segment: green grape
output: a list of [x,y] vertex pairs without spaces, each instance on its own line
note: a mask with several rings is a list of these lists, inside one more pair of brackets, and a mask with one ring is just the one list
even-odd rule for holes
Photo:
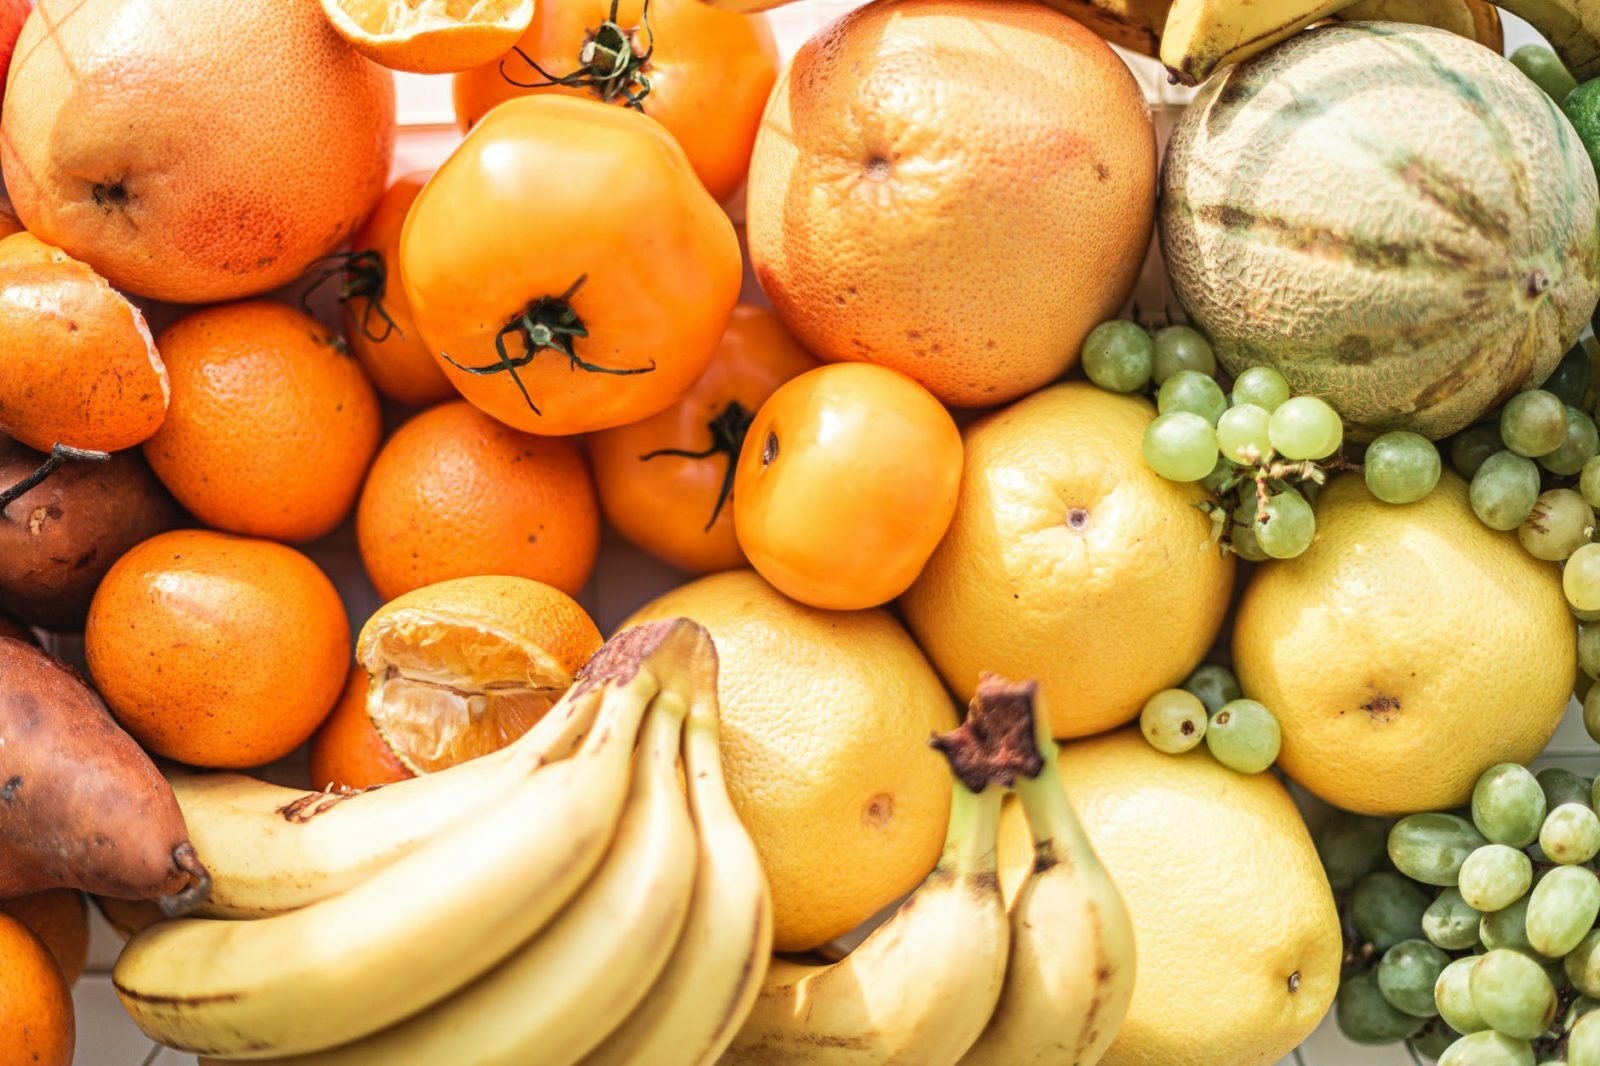
[[1576,610],[1585,612],[1600,611],[1600,544],[1591,543],[1579,547],[1567,560],[1562,573],[1564,592],[1570,606]]
[[[1600,685],[1591,685],[1583,696],[1582,718],[1585,728],[1592,740],[1600,744]],[[1595,801],[1595,797],[1591,793],[1591,806]],[[1589,680],[1585,674],[1583,680]]]
[[1471,803],[1472,819],[1477,829],[1491,842],[1518,848],[1526,846],[1536,840],[1547,811],[1544,793],[1537,778],[1527,768],[1515,763],[1503,763],[1490,768],[1480,776],[1474,788]]
[[1481,1031],[1461,1038],[1447,1048],[1438,1061],[1438,1066],[1535,1066],[1534,1054],[1528,1041],[1491,1031]]
[[1580,666],[1575,672],[1575,679],[1573,689],[1573,697],[1581,703],[1585,701],[1588,693],[1594,687],[1595,679],[1588,676]]
[[1529,554],[1544,561],[1562,561],[1591,539],[1595,520],[1593,511],[1578,492],[1563,487],[1544,492],[1538,496],[1533,510],[1518,530],[1519,541]]
[[1269,436],[1274,449],[1286,458],[1294,461],[1323,459],[1335,453],[1342,442],[1343,428],[1337,412],[1321,399],[1309,396],[1297,396],[1285,401],[1272,411],[1269,423]]
[[1300,493],[1305,500],[1314,508],[1324,488],[1324,484],[1311,479],[1303,479],[1294,483],[1294,490]]
[[1382,952],[1403,940],[1415,938],[1422,933],[1422,918],[1430,902],[1422,889],[1404,877],[1391,871],[1378,871],[1362,877],[1356,884],[1351,901],[1351,915],[1358,934],[1378,952]]
[[1230,542],[1232,549],[1241,559],[1251,562],[1261,562],[1270,558],[1261,547],[1257,539],[1253,523],[1234,524],[1231,529]]
[[1485,460],[1492,455],[1506,448],[1501,439],[1498,425],[1494,423],[1483,423],[1461,431],[1451,441],[1451,463],[1458,473],[1465,478],[1471,479]]
[[1340,1031],[1352,1042],[1367,1045],[1386,1045],[1405,1039],[1421,1030],[1425,1023],[1424,1019],[1404,1013],[1391,1005],[1382,995],[1376,972],[1368,971],[1349,975],[1341,981],[1336,1000],[1335,1017]]
[[1540,491],[1540,476],[1537,465],[1531,460],[1508,450],[1495,453],[1484,460],[1472,478],[1469,490],[1469,499],[1473,510],[1483,524],[1497,530],[1508,531],[1522,524],[1532,511]]
[[1591,678],[1600,677],[1600,623],[1580,623],[1578,634],[1577,647],[1579,664],[1582,671]]
[[1544,390],[1555,394],[1565,405],[1582,407],[1587,396],[1591,375],[1590,361],[1586,348],[1580,343],[1573,346],[1562,358],[1556,368],[1542,386]]
[[1232,403],[1236,405],[1249,404],[1261,407],[1271,413],[1291,396],[1289,384],[1278,371],[1269,367],[1259,366],[1246,369],[1235,380],[1231,394]]
[[[1334,809],[1314,832],[1315,847],[1333,889],[1341,892],[1352,887],[1361,877],[1378,868],[1385,858],[1387,837],[1391,821]],[[1476,916],[1472,922],[1474,942],[1476,938]]]
[[1462,897],[1468,905],[1480,912],[1498,911],[1515,902],[1528,892],[1532,882],[1532,865],[1527,855],[1515,848],[1499,844],[1487,844],[1471,853],[1461,867],[1458,876],[1458,888]]
[[1569,1030],[1566,1042],[1566,1066],[1600,1066],[1600,1013],[1590,1012],[1580,1016]]
[[1531,1041],[1542,1035],[1552,1022],[1557,1008],[1557,993],[1542,965],[1528,956],[1514,950],[1496,949],[1478,958],[1470,974],[1469,987],[1474,1005],[1485,1022],[1493,1029],[1505,1035]]
[[1528,941],[1526,933],[1526,915],[1530,900],[1530,896],[1525,896],[1499,911],[1484,914],[1480,922],[1480,940],[1486,949],[1506,949],[1521,952],[1543,963],[1552,961],[1534,950]]
[[1188,412],[1202,417],[1214,428],[1221,416],[1228,408],[1228,402],[1217,382],[1210,376],[1191,370],[1180,370],[1163,382],[1157,394],[1158,413]]
[[1416,433],[1405,431],[1391,431],[1376,438],[1367,448],[1364,461],[1364,477],[1369,491],[1380,500],[1394,505],[1414,502],[1428,495],[1437,484],[1442,472],[1442,465],[1438,450],[1432,441]]
[[1388,842],[1388,852],[1391,860],[1400,872],[1417,881],[1436,886],[1455,886],[1461,866],[1470,854],[1487,843],[1470,821],[1443,811],[1410,815],[1400,820],[1391,830]]
[[1540,831],[1539,845],[1545,856],[1553,862],[1564,865],[1587,862],[1600,852],[1600,819],[1588,805],[1587,796],[1584,802],[1563,804],[1550,811]]
[[1212,347],[1203,334],[1187,326],[1173,325],[1156,331],[1153,338],[1154,350],[1153,379],[1159,386],[1176,373],[1187,370],[1213,376],[1218,368]]
[[1207,711],[1200,699],[1184,689],[1168,689],[1155,694],[1144,705],[1140,718],[1140,728],[1149,744],[1159,751],[1170,754],[1179,754],[1190,750],[1200,743],[1206,734],[1207,724]]
[[1202,486],[1215,495],[1222,495],[1223,485],[1236,474],[1238,468],[1225,458],[1219,455],[1213,469],[1200,482]]
[[1222,706],[1211,719],[1205,734],[1205,740],[1209,750],[1219,763],[1241,773],[1252,774],[1268,769],[1276,759],[1281,745],[1281,732],[1275,716],[1262,704],[1248,699],[1236,699]]
[[1217,424],[1217,439],[1224,457],[1236,463],[1249,465],[1262,463],[1270,454],[1271,446],[1267,431],[1270,414],[1264,409],[1251,404],[1235,405],[1223,413]]
[[1567,426],[1564,443],[1553,452],[1539,457],[1538,463],[1552,473],[1562,476],[1578,474],[1584,465],[1600,451],[1600,433],[1591,417],[1583,411],[1574,407],[1565,407]]
[[1287,488],[1270,496],[1263,510],[1265,516],[1258,514],[1253,524],[1256,541],[1264,553],[1275,559],[1287,559],[1299,556],[1310,546],[1315,534],[1315,516],[1310,504],[1295,490]]
[[1554,51],[1547,47],[1535,44],[1528,44],[1515,49],[1510,58],[1512,63],[1552,98],[1557,105],[1561,105],[1569,94],[1577,88],[1577,81]]
[[1182,684],[1182,688],[1196,695],[1205,706],[1208,714],[1213,714],[1225,704],[1242,696],[1242,690],[1233,672],[1226,667],[1217,664],[1205,663],[1196,668]]
[[1565,404],[1552,393],[1542,390],[1530,390],[1516,394],[1507,402],[1500,415],[1499,430],[1506,447],[1520,456],[1535,458],[1554,451],[1566,441],[1568,428]]
[[1422,1018],[1432,1018],[1438,1015],[1433,993],[1436,982],[1451,958],[1426,940],[1412,939],[1401,942],[1385,952],[1376,971],[1380,991],[1390,1005],[1407,1014]]
[[1468,1034],[1485,1030],[1490,1028],[1478,1012],[1470,994],[1470,977],[1478,956],[1470,956],[1453,960],[1441,971],[1434,988],[1435,1005],[1442,1020],[1458,1033]]
[[1558,767],[1549,767],[1538,772],[1536,778],[1545,797],[1547,811],[1564,804],[1575,803],[1583,804],[1591,802],[1591,783],[1570,770]]
[[1586,463],[1580,474],[1578,489],[1585,500],[1592,508],[1600,507],[1600,456]]
[[1424,1031],[1411,1039],[1410,1048],[1415,1054],[1428,1059],[1437,1060],[1452,1043],[1459,1039],[1461,1035],[1442,1023],[1436,1022],[1426,1027]]
[[1211,424],[1200,416],[1185,411],[1160,415],[1149,424],[1144,433],[1142,448],[1146,462],[1158,475],[1171,481],[1182,482],[1196,481],[1206,476],[1213,470],[1218,453],[1215,432]]
[[1444,888],[1424,912],[1422,923],[1424,935],[1432,944],[1449,951],[1470,950],[1479,944],[1480,913],[1469,906],[1456,888]]
[[1136,392],[1144,388],[1151,380],[1154,360],[1154,344],[1149,334],[1136,323],[1121,320],[1103,322],[1088,334],[1081,347],[1081,362],[1089,380],[1102,389],[1122,393]]
[[1525,926],[1530,945],[1539,953],[1554,958],[1563,956],[1576,947],[1600,916],[1600,882],[1589,868],[1577,866],[1562,866],[1547,873],[1534,888],[1530,897]]
[[1600,929],[1588,931],[1574,948],[1569,951],[1563,961],[1564,971],[1571,984],[1583,995],[1600,997]]
[[1600,609],[1594,610],[1580,610],[1574,607],[1569,603],[1569,612],[1580,622],[1600,621]]

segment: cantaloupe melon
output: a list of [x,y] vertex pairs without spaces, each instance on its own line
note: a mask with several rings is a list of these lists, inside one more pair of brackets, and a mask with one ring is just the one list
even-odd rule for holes
[[1160,216],[1162,245],[1175,291],[1231,373],[1262,363],[1280,369],[1298,391],[1322,396],[1339,410],[1356,440],[1402,427],[1437,438],[1466,426],[1518,389],[1539,385],[1578,336],[1600,296],[1600,202],[1595,173],[1574,130],[1548,96],[1504,59],[1475,43],[1438,29],[1384,22],[1350,22],[1312,29],[1208,82],[1176,127],[1164,162]]

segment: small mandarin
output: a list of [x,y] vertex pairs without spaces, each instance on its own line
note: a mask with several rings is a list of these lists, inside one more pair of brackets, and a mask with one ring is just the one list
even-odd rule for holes
[[41,940],[16,919],[0,913],[0,1066],[71,1066],[75,1043],[74,1012],[70,991],[59,967]]
[[344,690],[333,710],[311,739],[308,754],[311,787],[325,791],[359,790],[403,780],[415,776],[395,755],[376,730],[367,711],[369,676],[359,665],[352,667]]

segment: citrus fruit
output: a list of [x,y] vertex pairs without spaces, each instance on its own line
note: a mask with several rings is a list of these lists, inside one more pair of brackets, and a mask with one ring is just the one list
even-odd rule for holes
[[313,283],[337,279],[346,340],[380,393],[398,403],[419,407],[457,395],[423,340],[413,318],[398,272],[400,234],[407,212],[431,172],[417,172],[398,178],[386,191],[373,212],[352,239],[352,252],[332,258]]
[[824,359],[878,362],[911,375],[949,405],[986,406],[1007,402],[1043,386],[1073,365],[1086,334],[1122,306],[1146,255],[1155,205],[1156,149],[1145,99],[1122,60],[1092,31],[1045,5],[989,0],[904,0],[854,9],[802,46],[772,95],[754,151],[749,178],[748,232],[752,267],[774,307],[803,345]]
[[744,179],[761,114],[777,75],[778,55],[767,20],[719,11],[696,0],[571,0],[536,5],[533,20],[513,51],[455,77],[455,110],[462,130],[470,130],[493,107],[509,98],[538,93],[581,95],[639,109],[662,124],[684,149],[692,166],[712,196],[721,202],[737,190]]
[[840,936],[916,886],[936,863],[948,820],[951,775],[928,743],[929,735],[955,726],[955,710],[936,676],[906,632],[882,609],[830,613],[789,600],[748,569],[707,576],[671,591],[645,606],[623,625],[685,615],[710,630],[720,659],[722,750],[730,795],[756,846],[771,885],[777,951],[804,950]]
[[153,470],[181,504],[207,525],[223,530],[293,542],[313,540],[331,531],[351,510],[382,434],[378,400],[359,363],[350,357],[339,337],[298,309],[274,301],[260,300],[196,309],[165,330],[158,341],[171,374],[173,398],[166,422],[144,447]]
[[[1244,775],[1222,767],[1202,746],[1182,755],[1159,753],[1134,727],[1064,745],[1058,760],[1072,806],[1128,908],[1134,928],[1138,976],[1128,1015],[1100,1066],[1271,1066],[1309,1035],[1331,1006],[1339,984],[1344,939],[1331,891],[1302,818],[1282,784],[1270,774]],[[1034,859],[1033,841],[1019,804],[1009,802],[1002,818],[999,852],[1002,885],[1009,899],[1014,896]]]
[[592,481],[581,451],[571,442],[519,433],[460,400],[427,410],[406,423],[386,442],[368,476],[357,511],[357,539],[364,568],[380,595],[386,599],[446,579],[482,574],[514,575],[542,581],[575,596],[586,583],[594,568],[599,546],[599,512]]
[[740,449],[754,414],[780,384],[817,366],[816,360],[801,349],[769,310],[750,305],[738,305],[708,367],[686,393],[664,411],[638,422],[593,434],[586,440],[602,508],[609,523],[640,548],[678,568],[704,573],[744,566],[746,559],[735,534],[733,508],[728,505]]
[[814,606],[842,610],[877,606],[899,595],[911,584],[943,535],[955,510],[963,456],[961,435],[949,413],[927,390],[899,372],[871,364],[839,364],[814,369],[780,386],[759,409],[740,453],[734,493],[735,525],[741,547],[762,576],[787,595]]
[[15,208],[30,232],[90,264],[121,291],[176,302],[211,302],[257,294],[287,283],[346,240],[382,192],[392,154],[395,106],[392,75],[359,56],[332,28],[314,0],[39,0],[18,42],[0,122],[0,165]]
[[357,659],[370,678],[366,709],[377,732],[406,768],[417,773],[433,772],[503,748],[528,731],[565,693],[578,669],[598,650],[603,640],[593,621],[575,601],[550,585],[520,577],[482,576],[446,581],[420,588],[389,602],[368,620],[357,641]]
[[17,920],[0,913],[0,974],[5,974],[0,986],[0,1066],[72,1066],[75,1040],[73,1003],[66,980],[43,943]]
[[180,530],[154,536],[123,555],[105,576],[90,607],[84,648],[94,682],[120,724],[151,752],[195,766],[240,768],[260,765],[285,756],[309,737],[332,707],[345,681],[349,651],[349,624],[335,587],[315,564],[295,550],[276,543],[208,531]]
[[28,446],[47,453],[56,444],[96,451],[115,451],[138,444],[156,432],[168,411],[169,377],[140,311],[88,266],[25,232],[0,240],[0,406],[0,429]]
[[535,10],[532,0],[350,0],[322,0],[323,10],[338,33],[366,58],[391,69],[426,74],[456,72],[492,61],[511,48],[527,28]]
[[368,674],[357,664],[352,668],[343,693],[331,712],[310,740],[308,762],[312,787],[324,791],[359,790],[410,778],[414,775],[384,742],[367,712]]
[[1039,679],[1058,737],[1085,736],[1132,720],[1155,692],[1177,686],[1201,660],[1217,636],[1231,596],[1234,564],[1212,541],[1212,522],[1195,506],[1208,496],[1199,485],[1171,483],[1152,472],[1141,457],[1141,437],[1155,414],[1147,402],[1078,382],[1047,389],[966,427],[961,495],[948,532],[902,601],[908,625],[958,697],[970,698],[982,671]]
[[1237,611],[1233,641],[1235,668],[1245,693],[1273,710],[1283,730],[1279,767],[1305,787],[1339,807],[1371,815],[1454,808],[1467,800],[1480,773],[1497,763],[1530,761],[1548,743],[1567,705],[1576,658],[1573,628],[1557,568],[1527,555],[1514,535],[1486,529],[1469,508],[1466,483],[1447,471],[1431,495],[1399,508],[1376,500],[1359,477],[1339,477],[1323,490],[1317,504],[1317,537],[1307,552],[1291,563],[1263,565],[1249,580]]
[[741,257],[732,224],[695,177],[682,150],[659,124],[631,110],[566,96],[534,96],[509,100],[478,123],[417,196],[401,233],[401,274],[417,325],[455,387],[474,405],[519,430],[555,435],[609,428],[646,418],[670,406],[704,372],[735,305],[742,280]]
[[38,937],[61,970],[68,987],[74,985],[82,974],[87,961],[89,944],[89,918],[87,901],[83,893],[70,889],[53,889],[0,901],[0,914],[9,915]]

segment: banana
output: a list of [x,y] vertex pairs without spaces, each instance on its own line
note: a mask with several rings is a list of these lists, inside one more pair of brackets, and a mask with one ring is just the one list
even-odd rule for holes
[[503,800],[533,768],[567,756],[593,719],[594,701],[576,701],[548,714],[524,736],[499,752],[432,774],[356,793],[304,792],[235,773],[198,774],[167,767],[165,771],[199,854],[212,872],[213,892],[197,914],[217,918],[259,918],[295,910],[345,892],[481,807]]
[[1499,54],[1504,51],[1504,36],[1498,8],[1487,0],[1358,0],[1336,14],[1337,19],[1349,21],[1361,20],[1386,21],[1435,26],[1474,40]]
[[1117,1034],[1134,991],[1135,957],[1132,925],[1122,900],[1087,840],[1066,796],[1056,763],[1057,750],[1034,682],[1010,683],[991,675],[980,680],[973,713],[987,716],[994,730],[996,715],[1026,714],[1039,758],[1035,774],[1020,773],[1014,784],[1036,842],[1034,867],[1010,909],[1011,944],[1004,987],[994,1014],[980,1039],[961,1061],[962,1066],[1023,1066],[1030,1063],[1071,1063],[1088,1066],[1098,1062]]
[[192,919],[162,923],[132,938],[113,971],[114,986],[125,1009],[148,1037],[181,1050],[219,1057],[258,1059],[313,1052],[359,1039],[433,1005],[501,961],[548,924],[596,869],[614,836],[628,790],[632,748],[646,706],[660,688],[649,664],[659,656],[681,654],[681,631],[697,626],[680,619],[627,630],[603,647],[561,702],[599,701],[596,723],[574,756],[533,771],[505,799],[435,838],[349,891],[293,912],[249,922]]
[[686,924],[668,964],[645,999],[605,1042],[583,1059],[583,1066],[709,1066],[718,1060],[751,1009],[769,965],[774,926],[769,887],[753,843],[731,803],[721,765],[714,648],[696,666],[705,675],[696,686],[685,729],[684,768],[700,842],[693,900]]
[[1172,0],[1043,0],[1047,5],[1070,16],[1109,42],[1137,53],[1153,57],[1158,54],[1161,36]]
[[1498,0],[1498,6],[1528,22],[1545,37],[1579,83],[1600,76],[1600,0]]
[[979,1036],[995,1007],[1003,983],[1009,933],[997,879],[995,851],[998,815],[1004,788],[985,779],[976,781],[978,792],[959,779],[954,783],[950,823],[943,852],[935,868],[899,910],[844,959],[828,966],[773,959],[753,1009],[722,1061],[729,1066],[846,1066],[952,1066]]

